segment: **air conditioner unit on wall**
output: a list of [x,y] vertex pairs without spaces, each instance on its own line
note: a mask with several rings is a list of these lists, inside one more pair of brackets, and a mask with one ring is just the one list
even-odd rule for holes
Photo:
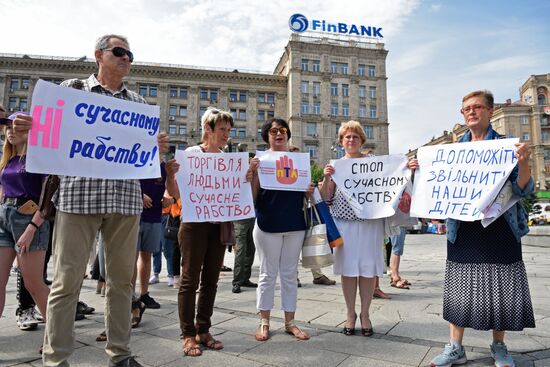
[[169,120],[172,121],[176,120],[175,119],[175,116],[169,116]]

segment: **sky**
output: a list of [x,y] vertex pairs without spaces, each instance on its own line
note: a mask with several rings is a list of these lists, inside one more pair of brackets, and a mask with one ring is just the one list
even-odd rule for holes
[[418,147],[463,121],[459,112],[462,96],[473,90],[488,89],[494,93],[496,102],[519,100],[519,89],[530,75],[550,73],[550,49],[548,41],[550,34],[550,0],[544,0],[476,0],[366,0],[330,1],[278,0],[266,1],[240,0],[121,0],[113,1],[95,0],[79,1],[57,0],[0,0],[3,16],[1,53],[78,57],[85,56],[92,58],[95,40],[102,34],[113,33],[127,36],[137,61],[272,72],[280,58],[291,34],[287,21],[293,13],[301,13],[310,19],[324,19],[328,21],[382,27],[385,47],[389,52],[386,65],[390,153],[404,153]]

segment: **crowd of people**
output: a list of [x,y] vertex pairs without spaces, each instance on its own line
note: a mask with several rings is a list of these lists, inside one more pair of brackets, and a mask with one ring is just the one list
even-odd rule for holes
[[[169,285],[176,287],[183,354],[192,357],[201,356],[203,348],[218,350],[225,346],[210,333],[219,277],[226,249],[223,237],[230,222],[180,222],[181,198],[176,176],[180,166],[174,159],[161,163],[161,177],[142,180],[129,179],[119,180],[61,176],[51,201],[56,207],[55,222],[44,216],[44,195],[49,178],[25,171],[26,141],[33,122],[29,114],[19,113],[7,116],[1,107],[0,116],[6,138],[0,166],[2,193],[0,208],[0,316],[4,308],[7,281],[15,258],[20,272],[18,320],[33,316],[46,324],[42,354],[43,366],[68,366],[74,343],[74,318],[65,316],[94,311],[78,300],[82,282],[87,272],[88,256],[98,243],[97,262],[98,293],[105,294],[105,332],[97,337],[105,342],[110,366],[141,366],[129,349],[131,327],[138,327],[146,309],[162,307],[149,294],[148,286],[158,282],[162,252],[167,260]],[[447,221],[447,256],[442,316],[450,325],[450,342],[432,362],[432,366],[448,366],[467,362],[462,340],[465,328],[493,331],[492,355],[497,366],[514,366],[504,341],[505,331],[534,327],[534,317],[521,250],[521,236],[527,232],[527,219],[521,204],[515,204],[490,226],[484,227],[478,222]],[[294,323],[299,283],[297,276],[301,250],[307,226],[303,205],[315,190],[312,182],[306,192],[265,189],[260,186],[258,171],[260,159],[252,157],[245,177],[251,184],[257,217],[235,222],[235,261],[232,293],[240,293],[243,287],[255,288],[259,323],[255,333],[255,340],[266,341],[270,338],[270,322],[278,277],[285,332],[298,340],[308,340],[311,336]],[[370,337],[375,333],[369,307],[373,297],[388,297],[379,289],[378,279],[386,270],[383,251],[384,237],[391,238],[391,286],[408,289],[411,284],[399,274],[400,257],[403,253],[404,229],[389,233],[384,219],[360,219],[354,212],[344,194],[332,179],[336,168],[328,163],[324,168],[320,191],[322,199],[330,204],[330,211],[345,244],[335,249],[334,274],[339,275],[346,307],[346,318],[342,333],[354,336],[358,317],[361,336]],[[61,85],[128,101],[146,103],[140,95],[128,89],[122,80],[129,74],[133,56],[127,38],[117,35],[106,35],[97,40],[95,51],[98,71],[85,80],[71,79]],[[469,129],[461,141],[475,141],[501,138],[489,124],[494,100],[488,91],[477,91],[464,96],[461,112]],[[195,153],[221,153],[228,140],[233,121],[230,112],[210,107],[201,117],[202,137],[200,144],[186,149]],[[361,150],[367,138],[360,123],[348,120],[339,127],[338,139],[345,152],[343,159],[361,158],[372,154]],[[534,190],[528,162],[530,152],[527,144],[517,144],[517,166],[508,179],[516,196],[525,196]],[[261,128],[262,138],[273,152],[290,152],[291,129],[283,118],[271,118]],[[53,245],[53,272],[51,288],[45,282],[44,268],[48,247]],[[257,285],[250,279],[256,250],[259,260],[259,276]],[[336,284],[314,268],[314,284]],[[157,138],[159,152],[167,153],[168,137],[161,132]],[[419,167],[417,159],[410,159],[407,166],[412,172]],[[168,228],[176,226],[177,236],[164,236]],[[359,293],[359,316],[356,310],[357,289]]]

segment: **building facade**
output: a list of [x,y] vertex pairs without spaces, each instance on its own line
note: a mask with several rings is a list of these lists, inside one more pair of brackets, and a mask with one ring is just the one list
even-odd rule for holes
[[[536,190],[542,198],[550,189],[550,106],[548,101],[550,86],[550,73],[540,75],[533,75],[519,88],[520,100],[514,103],[509,99],[504,103],[496,103],[491,120],[493,127],[498,133],[519,138],[521,142],[528,143],[531,149],[530,167]],[[447,144],[457,142],[468,129],[464,124],[456,124],[450,132],[444,131],[443,135],[434,138],[424,145]],[[417,149],[409,151],[408,156],[415,156]]]
[[[273,74],[216,69],[206,69],[176,65],[134,62],[130,75],[125,81],[129,89],[139,92],[149,103],[160,106],[161,129],[170,133],[172,147],[179,149],[199,143],[201,137],[200,118],[207,107],[214,106],[231,112],[236,122],[226,149],[232,151],[248,151],[263,150],[267,147],[260,135],[260,126],[271,117],[282,117],[289,122],[292,135],[291,144],[310,154],[313,161],[323,164],[344,154],[337,140],[337,130],[341,122],[353,119],[362,123],[368,138],[365,147],[382,154],[388,154],[388,127],[385,59],[387,54],[383,44],[292,34]],[[94,60],[88,59],[0,54],[0,101],[8,111],[29,111],[34,86],[39,79],[58,83],[69,78],[85,78],[98,70]]]

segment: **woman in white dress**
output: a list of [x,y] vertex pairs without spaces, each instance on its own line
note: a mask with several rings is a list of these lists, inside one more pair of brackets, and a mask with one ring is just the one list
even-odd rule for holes
[[[375,288],[376,277],[383,274],[385,267],[383,252],[384,234],[384,219],[362,219],[357,217],[342,193],[331,178],[335,171],[333,165],[327,164],[324,169],[324,178],[322,187],[320,191],[322,198],[326,201],[332,200],[331,213],[344,241],[344,245],[335,249],[335,255],[334,274],[341,275],[342,288],[347,310],[347,318],[343,331],[344,335],[354,335],[357,316],[355,309],[356,297],[358,287],[361,304],[360,314],[361,332],[363,336],[373,336],[373,330],[369,312],[371,302]],[[358,121],[348,121],[341,126],[338,132],[338,138],[344,149],[346,155],[341,159],[351,159],[365,157],[361,150],[362,145],[366,142],[366,134]]]

